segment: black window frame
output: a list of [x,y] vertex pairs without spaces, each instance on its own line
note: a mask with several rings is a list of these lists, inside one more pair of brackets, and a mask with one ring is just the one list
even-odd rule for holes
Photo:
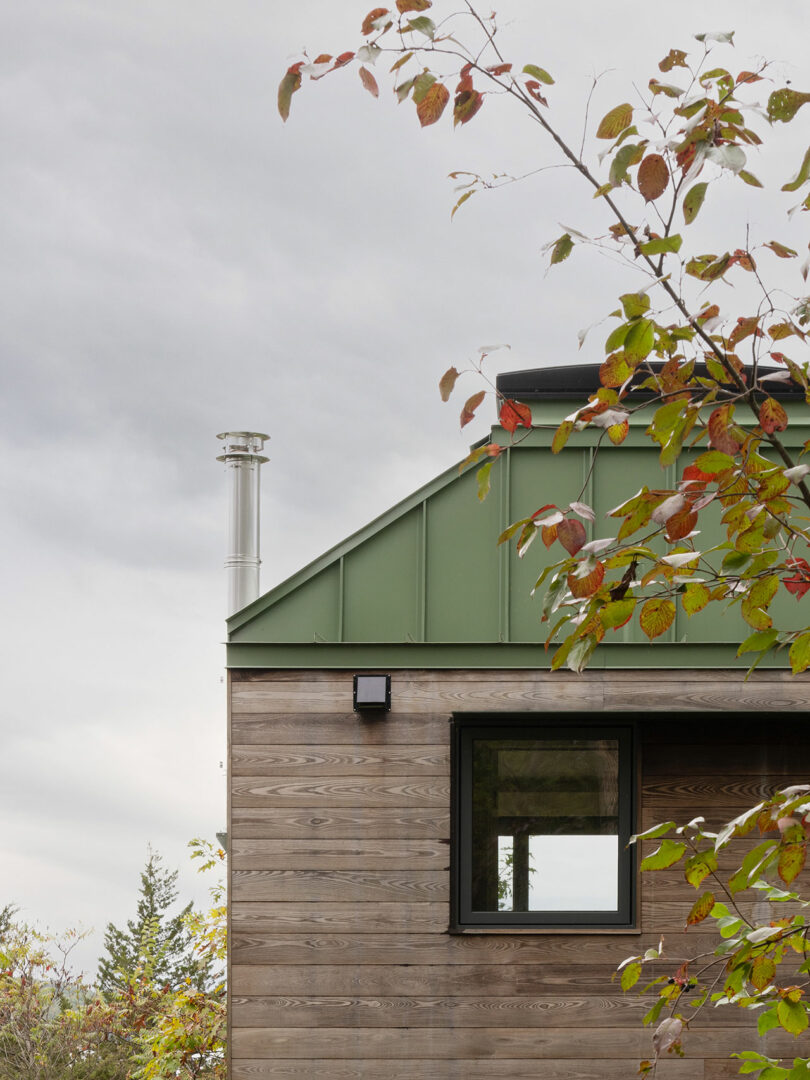
[[[628,847],[630,836],[636,831],[637,783],[637,741],[636,724],[625,717],[613,714],[602,714],[597,718],[590,714],[534,714],[454,714],[451,719],[451,931],[528,929],[560,931],[573,930],[635,930],[637,926],[637,855],[635,846]],[[476,911],[472,907],[472,742],[475,737],[490,739],[616,738],[619,745],[619,803],[618,904],[616,911]]]

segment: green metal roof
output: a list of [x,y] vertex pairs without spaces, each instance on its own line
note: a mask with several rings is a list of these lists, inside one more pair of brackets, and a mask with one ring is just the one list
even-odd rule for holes
[[[548,665],[551,653],[542,649],[549,625],[540,623],[540,601],[528,595],[548,555],[538,540],[521,561],[511,545],[497,546],[497,536],[508,524],[548,503],[564,506],[577,497],[594,508],[597,517],[589,538],[611,535],[607,512],[645,484],[671,486],[676,481],[674,469],[659,469],[656,452],[642,431],[648,419],[636,414],[629,437],[621,446],[604,448],[594,457],[597,433],[589,430],[574,436],[562,454],[552,455],[549,444],[558,422],[574,406],[559,399],[532,401],[534,429],[513,446],[502,428],[493,427],[492,440],[508,447],[492,469],[492,492],[482,504],[476,496],[475,467],[459,475],[458,465],[451,468],[228,620],[227,666],[233,668],[534,668]],[[667,635],[651,644],[635,626],[609,634],[591,661],[591,667],[734,667],[736,646],[748,634],[736,611],[708,610],[689,619],[681,610]],[[791,406],[789,445],[802,446],[810,432],[810,412],[804,404]],[[786,596],[775,614],[781,626],[800,617],[795,600]]]

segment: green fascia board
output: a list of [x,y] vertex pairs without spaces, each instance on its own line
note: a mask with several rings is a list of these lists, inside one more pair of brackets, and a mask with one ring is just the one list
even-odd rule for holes
[[[240,643],[227,645],[227,668],[234,669],[294,670],[321,669],[327,670],[404,669],[518,669],[549,670],[551,651],[546,652],[541,644],[508,642],[456,643],[429,642],[425,643],[329,643],[282,644]],[[745,671],[749,666],[750,658],[736,656],[736,643],[701,643],[697,644],[660,642],[614,643],[602,642],[589,662],[589,669],[638,670],[735,669]],[[766,657],[759,668],[789,669],[787,653]]]

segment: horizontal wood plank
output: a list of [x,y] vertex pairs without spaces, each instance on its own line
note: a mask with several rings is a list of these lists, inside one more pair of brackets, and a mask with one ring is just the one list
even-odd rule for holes
[[[591,1060],[543,1059],[541,1074],[536,1063],[525,1059],[440,1060],[342,1059],[297,1060],[277,1058],[270,1059],[241,1059],[233,1061],[230,1080],[359,1080],[440,1080],[628,1080],[638,1073],[638,1059]],[[703,1061],[666,1059],[657,1066],[656,1080],[704,1080]]]
[[235,899],[231,905],[231,923],[233,932],[288,934],[348,935],[381,934],[392,936],[392,929],[397,934],[427,934],[435,935],[447,933],[450,906],[445,902],[379,902],[359,904],[354,903],[316,902],[299,903],[279,902],[244,902]]
[[360,715],[350,712],[328,713],[310,713],[299,706],[282,712],[258,710],[242,712],[235,707],[231,717],[231,733],[232,745],[307,745],[317,747],[349,744],[356,747],[405,746],[428,744],[449,746],[450,728],[448,713],[397,713],[395,720],[386,714]]
[[232,771],[234,775],[309,777],[403,775],[412,776],[449,776],[449,746],[432,744],[362,748],[353,744],[315,747],[302,744],[284,746],[256,744],[246,746],[234,745],[232,755]]
[[450,854],[449,841],[433,840],[393,840],[347,839],[306,840],[234,839],[229,846],[229,856],[233,870],[248,869],[271,870],[279,869],[300,870],[362,869],[367,870],[421,870],[425,869],[448,870]]
[[272,896],[275,900],[291,902],[342,901],[360,902],[369,901],[395,902],[400,901],[447,901],[449,897],[449,873],[441,871],[268,871],[237,870],[231,872],[231,895],[233,900],[265,900]]
[[[532,997],[389,997],[237,997],[231,1002],[235,1027],[391,1028],[431,1028],[446,1029],[470,1027],[568,1027],[583,1029],[639,1025],[655,999],[631,994],[623,996],[567,995]],[[752,1017],[744,1010],[725,1010],[723,1018],[724,1027],[751,1027]]]
[[231,785],[232,805],[236,807],[262,806],[303,808],[317,805],[319,801],[330,807],[437,807],[447,809],[450,800],[449,780],[445,778],[414,778],[404,776],[366,779],[362,778],[304,779],[299,778],[233,777]]
[[232,838],[293,839],[353,839],[360,836],[369,839],[449,839],[450,833],[449,807],[416,808],[412,807],[321,808],[233,807],[231,813],[231,826],[229,834]]
[[[598,1058],[603,1059],[651,1056],[651,1031],[633,1025],[627,1028],[580,1030],[574,1038],[569,1027],[520,1028],[389,1029],[361,1028],[351,1029],[329,1028],[314,1029],[249,1027],[232,1029],[232,1058],[271,1056],[291,1058],[357,1058],[362,1052],[379,1059],[417,1060],[422,1057],[456,1059],[496,1058],[534,1059],[542,1076],[542,1058],[563,1059]],[[688,1057],[700,1058],[708,1053],[719,1056],[735,1051],[758,1048],[761,1044],[753,1021],[749,1028],[711,1025],[689,1031],[685,1047]],[[793,1037],[784,1032],[775,1032],[767,1047],[772,1055],[796,1053]]]

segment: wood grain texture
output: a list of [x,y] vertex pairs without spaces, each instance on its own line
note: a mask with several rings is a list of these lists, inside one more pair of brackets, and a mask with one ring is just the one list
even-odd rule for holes
[[387,938],[417,934],[446,935],[449,918],[449,905],[445,902],[385,902],[363,903],[307,902],[243,902],[235,899],[231,906],[231,923],[234,934],[244,930],[253,934],[269,932],[276,935],[287,934],[349,935],[360,934],[385,934]]
[[[477,1028],[431,1029],[319,1028],[233,1028],[233,1058],[281,1057],[305,1059],[314,1056],[324,1059],[357,1058],[362,1052],[379,1059],[417,1060],[422,1057],[453,1059],[534,1059],[540,1064],[544,1058],[561,1059],[601,1058],[610,1059],[643,1058],[651,1053],[651,1033],[640,1027],[581,1030],[574,1036],[570,1028]],[[713,1025],[689,1031],[687,1053],[695,1058],[725,1055],[733,1051],[756,1049],[760,1044],[754,1024],[749,1028]],[[795,1043],[792,1036],[782,1031],[769,1044],[769,1052],[774,1056],[795,1054]]]
[[449,806],[439,807],[309,807],[293,808],[263,807],[233,807],[231,813],[231,829],[229,833],[235,840],[243,838],[269,839],[351,839],[361,837],[367,839],[450,839],[450,821]]
[[[233,1061],[230,1080],[536,1080],[628,1080],[638,1073],[638,1059],[593,1060],[543,1059],[541,1073],[536,1062],[529,1060],[499,1059],[419,1060],[399,1061],[388,1059],[324,1059],[306,1060],[276,1058],[272,1059],[241,1059]],[[703,1061],[691,1060],[663,1060],[656,1071],[657,1080],[704,1080]],[[711,1080],[726,1080],[727,1073],[723,1075]]]
[[231,786],[232,805],[238,807],[246,806],[289,807],[293,808],[317,806],[319,802],[328,807],[435,807],[445,809],[449,806],[450,792],[448,778],[412,778],[405,776],[360,778],[314,778],[307,780],[298,778],[234,777]]
[[[394,926],[395,932],[342,934],[338,933],[264,933],[248,924],[250,914],[242,915],[232,934],[231,951],[233,961],[238,964],[318,964],[329,965],[352,964],[515,965],[569,964],[574,968],[598,964],[616,966],[629,955],[657,946],[659,938],[654,935],[543,935],[481,935],[407,933]],[[692,931],[683,940],[677,942],[677,956],[694,955],[705,949],[705,937]]]
[[[449,776],[449,746],[432,744],[383,746],[374,748],[364,748],[350,745],[312,746],[306,744],[281,746],[261,744],[234,745],[232,755],[232,771],[234,775],[295,777],[372,776],[400,775],[413,776]],[[353,729],[347,736],[354,735]]]
[[[623,1026],[640,1027],[643,1018],[655,998],[635,996],[566,995],[527,997],[434,997],[255,997],[239,998],[234,1001],[242,1027],[383,1028],[524,1028],[567,1027],[579,1030]],[[726,1010],[723,1019],[724,1027],[751,1027],[751,1016],[743,1010]]]
[[[591,671],[582,676],[534,671],[393,671],[391,713],[365,718],[351,712],[351,672],[238,672],[232,674],[231,936],[234,1080],[595,1080],[628,1080],[651,1051],[650,1032],[639,1024],[645,1001],[622,993],[612,977],[619,962],[667,937],[668,952],[679,960],[706,950],[712,929],[704,924],[682,934],[686,913],[697,895],[677,869],[641,877],[639,909],[643,934],[530,933],[449,934],[450,723],[453,711],[488,713],[494,722],[527,712],[575,721],[577,712],[638,717],[642,767],[638,828],[703,813],[713,826],[730,819],[776,787],[810,776],[810,746],[805,737],[807,684],[782,672],[758,672],[746,683],[741,672],[646,672]],[[726,1054],[753,1041],[748,1015],[740,1010],[689,1031],[686,1059],[661,1062],[658,1080],[731,1080]],[[740,904],[746,914],[763,916],[762,902],[745,897]],[[675,959],[644,974],[669,974]],[[783,1039],[788,1055],[796,1052],[790,1037]],[[779,1032],[768,1051],[780,1053]]]
[[340,870],[345,869],[385,870],[432,869],[449,871],[449,840],[403,840],[335,839],[318,840],[236,839],[229,845],[229,856],[234,869]]
[[445,871],[268,871],[235,870],[231,872],[231,895],[233,900],[264,900],[269,894],[281,901],[295,901],[303,903],[322,901],[347,901],[360,903],[368,901],[394,902],[401,901],[447,901],[449,897],[449,874]]

